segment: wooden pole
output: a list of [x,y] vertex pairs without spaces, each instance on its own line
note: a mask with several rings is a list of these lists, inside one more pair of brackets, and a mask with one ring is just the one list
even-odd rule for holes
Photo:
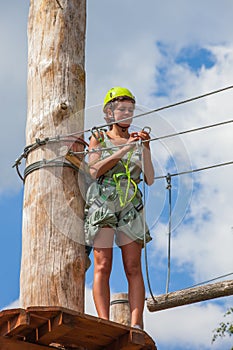
[[[112,296],[112,298],[110,304],[110,320],[124,325],[129,326],[131,325],[131,315],[129,302],[127,293],[117,293]],[[141,328],[143,329],[144,325],[142,320]]]
[[[85,259],[83,229],[83,203],[82,194],[84,183],[82,178],[78,172],[71,168],[62,166],[65,160],[62,156],[65,147],[70,147],[70,141],[42,145],[28,154],[26,165],[35,171],[29,173],[25,181],[22,239],[22,253],[20,287],[20,294],[21,306],[25,308],[29,306],[60,306],[72,309],[80,312],[84,312],[84,291]],[[36,139],[42,139],[65,135],[84,129],[85,78],[84,63],[86,12],[86,0],[30,0],[30,6],[28,28],[28,113],[26,131],[26,141],[27,145],[35,143]],[[38,169],[35,165],[44,160],[52,160],[50,168],[44,167]],[[54,157],[58,162],[54,163]],[[84,150],[81,145],[79,149]]]
[[130,326],[131,322],[130,305],[129,307],[128,294],[126,293],[117,293],[112,296],[112,299],[110,305],[110,320],[124,325]]
[[233,295],[233,280],[227,280],[229,281],[217,282],[219,283],[210,284],[178,291],[169,293],[163,295],[155,296],[156,304],[152,298],[147,299],[147,306],[149,311],[153,312],[184,305],[222,297]]

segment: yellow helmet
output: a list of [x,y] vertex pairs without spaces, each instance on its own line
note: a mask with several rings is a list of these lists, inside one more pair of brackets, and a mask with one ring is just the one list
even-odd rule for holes
[[108,103],[118,98],[119,97],[123,97],[131,99],[135,104],[135,98],[131,92],[126,88],[121,87],[117,86],[118,87],[114,87],[109,90],[106,95],[104,101],[103,110],[107,104]]

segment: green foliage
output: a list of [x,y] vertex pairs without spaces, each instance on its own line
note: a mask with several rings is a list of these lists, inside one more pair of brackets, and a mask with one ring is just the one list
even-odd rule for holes
[[[215,342],[217,338],[222,338],[226,336],[226,335],[230,337],[233,335],[233,323],[231,319],[231,322],[227,321],[228,322],[220,322],[219,327],[214,330],[214,334],[212,339],[212,343]],[[233,314],[233,308],[229,308],[225,314],[224,313],[224,317],[228,317],[229,315]],[[230,349],[233,350],[233,347]]]

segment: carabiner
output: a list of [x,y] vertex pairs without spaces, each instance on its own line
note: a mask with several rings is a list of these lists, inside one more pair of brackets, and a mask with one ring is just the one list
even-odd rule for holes
[[[90,131],[91,131],[92,135],[97,141],[101,142],[102,140],[101,134],[98,128],[99,127],[94,126]],[[97,133],[97,137],[96,135]]]
[[149,135],[151,131],[151,127],[147,126],[146,126],[144,127],[143,127],[142,131],[146,131]]

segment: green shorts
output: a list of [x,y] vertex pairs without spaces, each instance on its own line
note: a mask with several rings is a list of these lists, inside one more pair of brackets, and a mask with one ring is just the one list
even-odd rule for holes
[[[115,186],[100,184],[93,182],[87,190],[84,220],[84,226],[86,245],[93,246],[94,240],[100,229],[104,227],[110,227],[114,229],[116,234],[115,239],[117,245],[121,246],[117,235],[118,231],[123,233],[132,240],[144,245],[144,228],[143,207],[142,196],[140,190],[137,191],[135,198],[124,207],[120,207],[118,194],[116,190]],[[146,231],[146,242],[148,242],[152,239],[147,226],[145,223]]]

